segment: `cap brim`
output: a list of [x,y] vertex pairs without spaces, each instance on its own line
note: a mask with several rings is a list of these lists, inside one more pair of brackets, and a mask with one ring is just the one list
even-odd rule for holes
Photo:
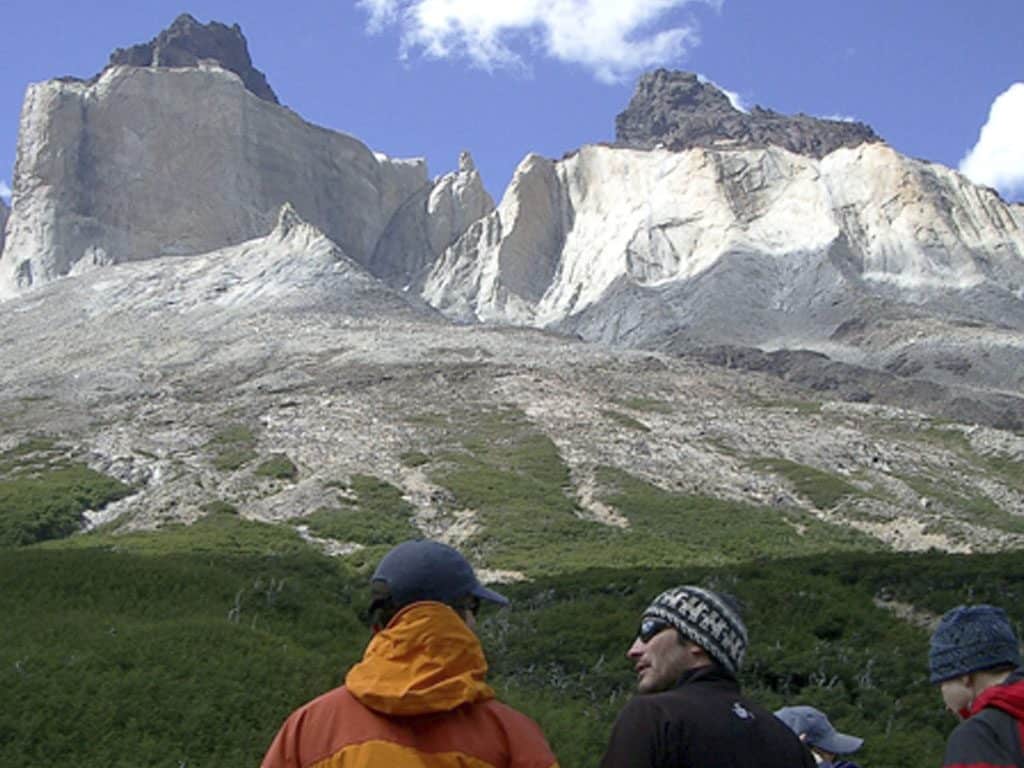
[[509,599],[502,595],[481,585],[478,585],[472,592],[473,595],[479,598],[502,606],[506,606],[510,603]]
[[849,735],[836,732],[831,734],[826,738],[816,743],[815,745],[828,752],[840,755],[851,754],[859,750],[863,743],[863,739]]

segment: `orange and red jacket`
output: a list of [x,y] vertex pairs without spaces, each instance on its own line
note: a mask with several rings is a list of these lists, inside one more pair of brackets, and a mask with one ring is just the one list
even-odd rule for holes
[[403,608],[384,630],[374,635],[361,661],[348,672],[344,684],[297,709],[283,724],[262,762],[264,768],[559,768],[539,727],[530,718],[497,701],[491,688],[484,681],[488,666],[478,639],[454,610],[438,602],[419,602]]

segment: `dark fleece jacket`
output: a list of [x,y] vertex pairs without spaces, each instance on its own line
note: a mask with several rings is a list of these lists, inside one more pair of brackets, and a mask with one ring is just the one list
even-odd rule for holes
[[770,712],[741,695],[737,680],[718,665],[687,671],[673,689],[657,693],[637,695],[622,710],[613,728],[609,746],[601,764],[602,768],[758,768],[815,768],[814,759],[792,731]]

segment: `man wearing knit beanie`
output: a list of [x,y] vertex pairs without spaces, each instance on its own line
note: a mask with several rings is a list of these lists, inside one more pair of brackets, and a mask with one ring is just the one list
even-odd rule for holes
[[728,596],[694,586],[682,586],[662,592],[644,611],[636,638],[626,654],[635,667],[638,693],[618,715],[601,768],[755,768],[814,768],[814,759],[795,734],[771,713],[741,694],[737,677],[747,645],[747,630],[735,601]]
[[931,682],[940,686],[944,704],[962,720],[948,740],[944,763],[947,768],[970,765],[974,768],[1011,768],[1024,765],[1024,673],[1021,667],[1020,644],[1006,613],[1001,609],[989,605],[957,606],[942,617],[930,640],[929,661]]

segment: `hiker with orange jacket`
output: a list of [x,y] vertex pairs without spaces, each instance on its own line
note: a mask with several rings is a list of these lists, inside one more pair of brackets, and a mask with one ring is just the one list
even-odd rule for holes
[[1020,643],[1006,614],[1001,608],[983,605],[957,606],[942,617],[930,640],[929,661],[931,682],[940,686],[944,704],[962,720],[953,731],[948,741],[943,765],[947,768],[1015,768],[1024,765],[1024,671],[1021,667]]
[[441,543],[423,540],[400,543],[381,560],[371,580],[375,632],[360,662],[350,669],[343,685],[302,706],[288,717],[266,754],[261,768],[325,768],[478,766],[482,768],[557,768],[557,763],[539,727],[530,718],[499,702],[485,680],[487,663],[474,629],[476,612],[482,600],[506,606],[507,598],[481,585],[469,563],[457,551]]

